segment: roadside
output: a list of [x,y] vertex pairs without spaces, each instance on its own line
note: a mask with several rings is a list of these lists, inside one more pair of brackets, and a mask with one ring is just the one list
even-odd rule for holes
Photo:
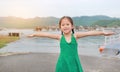
[[19,39],[19,37],[10,36],[4,35],[0,35],[0,48],[5,47],[3,46],[7,46],[5,45],[11,42],[15,41]]
[[[55,68],[59,54],[57,53],[27,53],[25,54],[17,54],[6,56],[0,56],[0,72],[55,72]],[[120,59],[118,58],[111,58],[101,57],[89,56],[83,55],[79,55],[79,57],[81,61],[82,67],[83,65],[84,72],[119,72],[120,70]]]

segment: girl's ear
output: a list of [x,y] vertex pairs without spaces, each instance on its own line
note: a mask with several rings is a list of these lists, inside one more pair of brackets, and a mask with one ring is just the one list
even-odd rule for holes
[[72,29],[74,29],[75,28],[72,24]]

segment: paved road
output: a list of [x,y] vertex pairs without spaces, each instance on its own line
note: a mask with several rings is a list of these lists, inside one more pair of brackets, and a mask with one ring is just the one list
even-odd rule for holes
[[[0,72],[54,72],[56,63],[57,62],[58,54],[52,53],[30,53],[26,54],[19,54],[7,56],[0,56]],[[80,55],[81,62],[85,72],[120,72],[120,59],[118,58],[114,58],[98,57],[86,56]]]

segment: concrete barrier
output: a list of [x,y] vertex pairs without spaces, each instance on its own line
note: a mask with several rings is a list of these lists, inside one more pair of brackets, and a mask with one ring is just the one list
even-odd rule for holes
[[10,35],[8,36],[11,36],[20,37],[20,33],[17,33],[13,32],[8,34]]

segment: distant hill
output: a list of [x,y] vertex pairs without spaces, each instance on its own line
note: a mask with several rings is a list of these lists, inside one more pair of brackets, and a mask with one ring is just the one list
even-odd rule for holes
[[86,26],[90,26],[96,22],[102,20],[116,20],[118,18],[113,18],[106,16],[100,15],[96,15],[98,16],[85,16],[77,17],[73,17],[74,22],[78,27],[79,25]]
[[107,26],[112,27],[112,26],[116,27],[120,26],[120,20],[118,19],[114,20],[100,20],[93,23],[92,26],[94,26],[99,25],[97,26],[102,26],[106,27]]
[[15,17],[0,17],[0,25],[1,27],[12,28],[33,28],[37,26],[46,26],[53,25],[57,24],[58,20],[58,18],[52,17],[48,17],[44,18],[42,17],[38,17],[26,19]]
[[[37,26],[45,26],[58,25],[59,19],[60,18],[52,17],[38,17],[25,19],[23,18],[8,16],[10,17],[0,17],[0,27],[13,28],[33,28]],[[112,26],[116,25],[120,26],[120,19],[118,18],[113,18],[106,16],[100,15],[96,15],[98,16],[86,16],[76,17],[72,17],[73,20],[75,25],[78,26],[82,25],[83,26],[94,26],[96,25],[105,26],[103,25],[108,26]]]

